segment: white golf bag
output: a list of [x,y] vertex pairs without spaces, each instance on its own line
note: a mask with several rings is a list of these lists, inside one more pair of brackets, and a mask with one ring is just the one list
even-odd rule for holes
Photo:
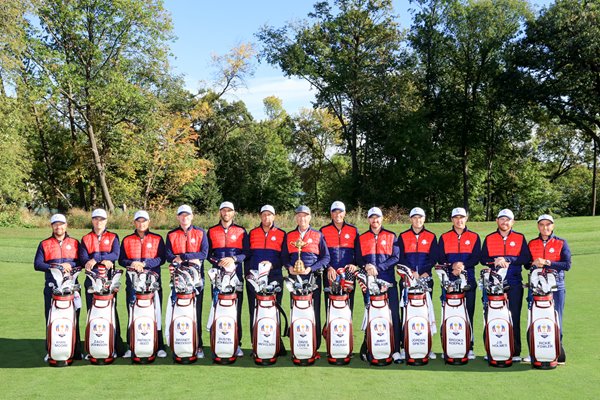
[[467,282],[466,271],[462,272],[458,279],[454,281],[450,281],[446,269],[448,266],[439,265],[434,268],[440,279],[444,295],[442,303],[442,320],[441,339],[445,362],[449,364],[459,365],[468,363],[468,353],[470,348],[471,334],[471,327],[469,317],[467,312],[465,291],[469,289]]
[[280,311],[286,320],[285,326],[287,331],[287,319],[277,302],[276,293],[281,292],[281,288],[276,280],[268,284],[268,275],[271,265],[260,263],[258,267],[258,271],[251,270],[246,282],[254,287],[256,295],[256,302],[254,312],[254,324],[252,328],[252,352],[255,363],[259,365],[271,365],[275,363],[281,350],[281,334]]
[[186,263],[187,264],[173,264],[174,268],[171,281],[171,286],[175,293],[175,300],[171,302],[171,306],[167,310],[167,315],[166,320],[168,328],[166,333],[167,341],[173,352],[173,357],[175,362],[183,364],[194,363],[197,359],[198,336],[197,329],[196,296],[200,294],[203,287],[203,280],[197,267]]
[[[329,292],[327,308],[327,322],[323,330],[323,336],[326,338],[328,362],[331,364],[344,365],[350,362],[353,350],[353,325],[348,292],[351,292],[353,288],[353,277],[348,276],[350,273],[343,268],[337,269],[337,276],[335,281],[331,282],[329,287],[324,290]],[[345,282],[351,282],[347,285]]]
[[561,350],[560,333],[560,329],[558,315],[555,309],[552,291],[557,291],[556,276],[555,270],[541,269],[533,269],[529,275],[529,285],[531,298],[529,302],[528,325],[527,335],[532,368],[551,369],[556,368]]
[[311,274],[309,280],[305,281],[298,275],[296,282],[291,278],[286,278],[286,285],[291,294],[290,339],[290,344],[292,355],[292,361],[298,365],[313,365],[317,357],[317,349],[316,345],[317,341],[316,323],[313,303],[312,292],[318,288],[315,282],[315,275]]
[[392,317],[388,299],[387,291],[393,284],[367,275],[364,270],[360,270],[356,274],[357,281],[368,298],[361,330],[365,331],[365,341],[361,349],[361,356],[373,365],[380,366],[389,365],[392,361],[392,355],[394,348],[394,335]]
[[58,367],[67,366],[71,364],[75,354],[77,326],[76,310],[81,307],[81,299],[79,294],[80,286],[76,283],[80,268],[73,269],[70,273],[64,275],[61,268],[51,268],[51,272],[53,277],[56,282],[53,291],[51,307],[49,313],[47,327],[47,335],[48,365]]
[[92,364],[111,364],[114,360],[116,356],[115,344],[116,328],[116,302],[115,295],[120,287],[120,278],[123,271],[115,271],[110,280],[92,271],[87,271],[86,274],[92,280],[92,285],[88,291],[93,293],[93,298],[91,307],[88,311],[85,339],[85,346],[86,351],[89,355],[89,359]]
[[135,291],[135,301],[130,307],[129,323],[130,345],[132,356],[132,362],[141,364],[150,363],[155,360],[158,347],[158,327],[161,323],[161,314],[159,297],[157,292],[160,286],[158,273],[150,271],[136,272],[131,270],[127,270]]
[[410,268],[403,265],[397,265],[397,273],[402,277],[403,285],[405,289],[404,298],[403,326],[405,358],[408,365],[426,365],[429,360],[429,356],[432,345],[432,328],[430,320],[433,319],[433,328],[435,328],[435,320],[432,316],[431,308],[430,289],[428,283],[432,278],[414,278]]
[[238,331],[237,308],[237,291],[241,291],[242,285],[235,273],[235,270],[228,272],[221,268],[211,268],[208,272],[213,288],[213,305],[209,317],[207,328],[210,332],[210,337],[211,349],[213,356],[213,362],[220,364],[229,364],[235,362],[237,358],[236,353],[239,342]]
[[481,271],[481,289],[483,293],[484,305],[484,316],[483,320],[484,326],[484,341],[489,365],[496,367],[508,367],[512,365],[512,359],[514,352],[514,340],[512,320],[511,314],[508,305],[508,299],[504,289],[504,279],[507,272],[507,268],[498,268],[491,267],[487,272]]

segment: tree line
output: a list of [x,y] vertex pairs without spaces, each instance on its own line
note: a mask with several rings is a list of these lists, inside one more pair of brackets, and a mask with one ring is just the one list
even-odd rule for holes
[[[244,43],[213,59],[217,80],[196,92],[190,92],[168,64],[169,44],[173,39],[171,19],[161,0],[77,0],[13,0],[0,5],[0,193],[3,208],[57,209],[105,207],[112,212],[119,207],[158,209],[185,202],[201,211],[214,209],[222,199],[234,201],[237,209],[255,211],[267,202],[282,210],[304,203],[323,211],[337,198],[354,207],[375,205],[408,209],[419,204],[433,220],[446,219],[451,208],[464,205],[476,219],[492,219],[500,208],[511,207],[518,218],[531,218],[546,211],[565,216],[595,214],[598,147],[600,143],[600,5],[599,1],[559,0],[536,13],[526,0],[411,0],[411,26],[402,28],[389,0],[334,0],[317,2],[304,21],[282,27],[258,26],[254,44]],[[276,96],[264,99],[266,119],[255,120],[241,101],[228,101],[226,94],[238,88],[250,74],[257,60],[277,66],[286,76],[303,78],[315,88],[316,101],[296,114],[288,114]]]

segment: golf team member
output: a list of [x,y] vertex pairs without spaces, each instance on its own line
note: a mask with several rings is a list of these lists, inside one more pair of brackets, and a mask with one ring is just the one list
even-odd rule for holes
[[[257,271],[259,264],[264,263],[270,266],[268,278],[268,282],[276,281],[283,290],[282,258],[282,251],[286,238],[286,232],[275,226],[275,209],[270,205],[264,205],[260,210],[260,224],[249,232],[249,258],[246,259],[244,266],[244,275],[248,276],[250,270]],[[251,330],[251,338],[253,333],[256,292],[254,288],[251,284],[247,284],[246,288]],[[276,301],[281,305],[283,291],[276,293]]]
[[[67,232],[67,222],[66,217],[62,214],[55,214],[51,216],[50,222],[52,230],[52,235],[48,238],[40,242],[35,255],[34,264],[34,270],[45,272],[45,284],[43,292],[44,296],[44,309],[46,324],[47,325],[52,300],[53,286],[58,284],[52,276],[50,269],[58,267],[62,268],[63,272],[69,273],[78,263],[79,242],[75,239],[70,237]],[[74,355],[74,359],[80,360],[82,355],[79,329],[76,329],[76,338]],[[79,326],[79,318],[81,306],[81,301],[76,291],[75,298],[76,318],[77,326]],[[48,354],[45,355],[44,361],[48,361]]]
[[[178,227],[168,232],[166,242],[166,248],[165,252],[167,262],[172,263],[178,263],[187,262],[195,265],[200,272],[201,277],[204,277],[203,263],[207,257],[209,248],[207,236],[204,230],[191,224],[194,216],[190,205],[181,205],[177,211],[177,219],[179,223]],[[198,347],[196,356],[199,358],[204,358],[202,335],[202,320],[203,288],[196,297],[196,311],[197,325]],[[171,293],[171,301],[176,301],[176,294],[174,288]]]
[[[322,279],[321,275],[323,270],[329,263],[330,257],[326,243],[323,234],[310,226],[311,216],[311,211],[308,206],[302,205],[295,209],[295,217],[297,224],[297,228],[287,233],[287,242],[283,250],[283,260],[290,276],[301,275],[304,280],[308,280],[311,273],[315,275],[317,288],[316,290],[312,292],[313,306],[315,314],[315,322],[317,335],[317,350],[320,346],[321,340],[321,330],[320,309],[322,285]],[[305,268],[304,272],[300,273],[294,271],[294,265],[298,259],[298,248],[291,243],[297,242],[300,238],[306,245],[301,250],[300,258],[304,264]]]
[[[471,332],[473,332],[473,322],[475,306],[476,288],[475,271],[475,267],[480,261],[481,245],[480,238],[478,234],[469,230],[466,225],[468,218],[467,211],[463,208],[459,207],[453,209],[451,213],[451,217],[453,225],[452,229],[441,235],[438,246],[438,252],[437,261],[441,264],[450,264],[452,267],[452,273],[448,275],[450,280],[456,280],[462,271],[467,271],[467,282],[470,287],[465,293],[467,309],[471,326]],[[473,351],[473,339],[474,335],[472,335],[470,349],[468,356],[469,359],[475,359],[475,355]]]
[[[423,278],[431,276],[431,271],[436,262],[437,246],[437,240],[436,235],[424,227],[426,216],[425,211],[419,207],[415,207],[408,213],[411,221],[411,227],[405,231],[399,234],[398,240],[399,254],[399,263],[408,266],[413,272],[413,277],[416,278],[422,277]],[[435,359],[436,355],[432,350],[429,355],[429,359]],[[433,289],[433,281],[429,281],[429,287]],[[404,357],[404,351],[400,354]]]
[[[106,229],[107,221],[107,212],[103,209],[96,209],[91,213],[92,225],[92,231],[85,235],[81,240],[81,244],[79,254],[79,263],[84,267],[86,271],[93,271],[109,278],[112,276],[107,270],[114,272],[114,265],[117,261],[119,257],[120,249],[119,239],[118,235]],[[115,317],[116,321],[115,328],[116,332],[115,343],[115,349],[118,356],[122,356],[125,351],[125,346],[121,337],[120,324],[117,308],[115,308]],[[86,305],[88,312],[91,309],[93,294],[88,292],[88,288],[92,285],[92,281],[87,275],[84,284],[86,296]],[[115,292],[115,302],[117,298],[117,294]]]
[[[165,261],[165,246],[162,236],[150,232],[149,228],[150,218],[148,213],[144,210],[140,210],[135,213],[134,218],[135,231],[123,239],[120,252],[119,263],[122,267],[128,268],[132,268],[139,272],[146,270],[156,272],[160,277],[160,267]],[[167,356],[162,333],[162,324],[158,324],[158,349],[157,356],[163,358]],[[129,306],[135,302],[135,294],[131,280],[127,273],[126,286],[126,293]],[[158,304],[162,311],[162,284],[158,291]],[[123,357],[127,358],[132,356],[129,349]],[[130,344],[130,335],[128,330],[127,340]],[[130,307],[128,307],[128,314],[130,311]]]
[[[552,216],[547,214],[543,214],[538,217],[537,222],[539,233],[538,237],[530,241],[528,245],[531,255],[532,262],[530,266],[538,268],[546,268],[558,271],[557,284],[558,290],[553,293],[554,305],[557,312],[559,321],[561,338],[561,353],[558,359],[559,364],[564,364],[566,361],[566,357],[562,343],[563,312],[564,308],[566,295],[565,278],[565,272],[571,269],[571,252],[565,239],[560,238],[554,235],[554,220]],[[524,361],[531,362],[528,356]]]
[[[246,258],[248,247],[248,236],[246,230],[242,227],[233,223],[235,212],[234,206],[230,201],[225,201],[219,206],[220,222],[208,229],[209,259],[214,267],[220,267],[230,271],[234,269],[239,280],[243,283],[243,269],[242,264]],[[241,348],[242,332],[241,313],[243,302],[243,291],[237,293],[237,318],[238,322],[237,327],[239,343],[236,353],[237,358],[244,355]]]
[[360,235],[356,252],[357,260],[358,264],[363,267],[369,276],[373,276],[377,278],[393,284],[387,291],[389,306],[391,312],[394,334],[394,345],[392,357],[395,363],[402,363],[402,358],[400,353],[401,345],[401,324],[399,312],[399,304],[398,289],[395,277],[395,267],[399,260],[399,249],[396,242],[396,234],[382,227],[383,217],[382,211],[377,207],[372,207],[367,213],[369,224],[369,230]]
[[[348,272],[354,272],[357,270],[355,254],[355,250],[359,234],[356,227],[345,222],[346,210],[344,203],[340,201],[334,201],[330,208],[331,223],[325,226],[320,229],[324,237],[330,256],[330,261],[326,270],[327,276],[323,283],[325,287],[329,287],[331,282],[336,280],[338,275],[337,270],[348,267]],[[353,310],[354,302],[354,291],[349,293],[349,299],[350,309]],[[325,292],[325,301],[329,295]],[[352,279],[349,283],[353,283]]]
[[521,344],[520,326],[522,302],[524,290],[522,284],[522,266],[528,263],[530,259],[530,253],[527,246],[527,242],[523,234],[513,231],[514,215],[510,209],[504,209],[499,212],[496,220],[498,228],[495,232],[491,233],[484,239],[481,256],[481,263],[486,267],[492,265],[503,268],[509,268],[505,278],[510,288],[507,293],[509,309],[512,317],[513,327],[514,352],[513,359],[514,362],[520,362]]

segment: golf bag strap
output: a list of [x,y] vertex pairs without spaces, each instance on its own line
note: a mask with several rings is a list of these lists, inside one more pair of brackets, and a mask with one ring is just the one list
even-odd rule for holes
[[283,326],[284,330],[283,337],[289,337],[289,326],[287,317],[281,305],[276,302],[275,303],[276,307],[279,311],[285,321],[285,323]]

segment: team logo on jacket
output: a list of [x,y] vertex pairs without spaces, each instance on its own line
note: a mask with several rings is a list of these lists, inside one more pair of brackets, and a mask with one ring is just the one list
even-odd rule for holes
[[194,244],[195,242],[196,244],[196,239],[195,238],[191,238],[190,241],[190,243]]
[[93,325],[92,330],[94,334],[98,337],[100,337],[107,331],[107,327],[106,324],[102,323],[97,323]]
[[555,249],[554,248],[550,248],[549,251],[549,253],[554,253],[555,251]]
[[260,331],[263,336],[267,337],[267,338],[271,336],[274,330],[274,326],[268,323],[264,323],[260,328]]
[[462,333],[463,329],[463,327],[462,323],[458,322],[451,322],[449,325],[450,332],[454,335],[457,336]]
[[350,235],[349,234],[345,234],[344,238],[347,239],[351,238],[350,237]]
[[66,249],[69,250],[73,249],[72,248],[72,247],[69,243],[67,246],[66,244]]
[[382,336],[386,333],[387,329],[387,325],[383,322],[379,322],[374,325],[373,329],[378,336]]
[[382,245],[386,245],[387,241],[386,243],[386,240],[382,240],[381,243]]
[[146,247],[149,249],[152,248],[152,244],[151,243],[147,243]]
[[542,338],[546,339],[549,335],[552,329],[552,327],[548,324],[539,324],[537,330],[538,332]]
[[104,244],[108,245],[110,243],[109,239],[105,239],[104,242]]
[[467,246],[471,244],[470,240],[466,240],[465,242],[465,246],[466,244]]
[[276,237],[274,236],[272,236],[271,239],[271,241],[276,241]]
[[228,335],[232,328],[232,323],[227,321],[220,321],[218,327],[219,331],[221,331],[222,335]]
[[55,330],[59,337],[64,337],[69,332],[69,328],[67,325],[63,324],[57,324]]
[[420,336],[423,332],[425,329],[425,324],[422,322],[416,322],[418,323],[413,323],[411,327],[412,330],[415,335]]
[[428,243],[426,239],[423,239],[421,243],[422,245],[426,245]]
[[150,333],[151,326],[149,322],[140,322],[138,325],[138,329],[139,333],[143,336],[145,336],[149,333]]
[[502,324],[499,323],[492,326],[492,332],[497,338],[501,338],[506,332],[506,326]]
[[306,337],[309,331],[310,330],[308,325],[303,323],[301,323],[296,326],[296,332],[299,336],[303,338]]
[[232,235],[231,238],[232,240],[236,240],[237,238],[237,236],[236,235]]
[[307,241],[307,243],[312,243],[313,242],[312,238],[309,238]]
[[187,322],[181,321],[177,323],[176,328],[181,336],[184,336],[189,332],[190,328],[190,324]]
[[347,330],[347,326],[343,324],[336,324],[333,326],[333,330],[334,334],[338,336],[338,337],[342,337],[346,334]]
[[517,244],[513,241],[512,241],[508,244],[512,247],[515,247],[516,245]]

